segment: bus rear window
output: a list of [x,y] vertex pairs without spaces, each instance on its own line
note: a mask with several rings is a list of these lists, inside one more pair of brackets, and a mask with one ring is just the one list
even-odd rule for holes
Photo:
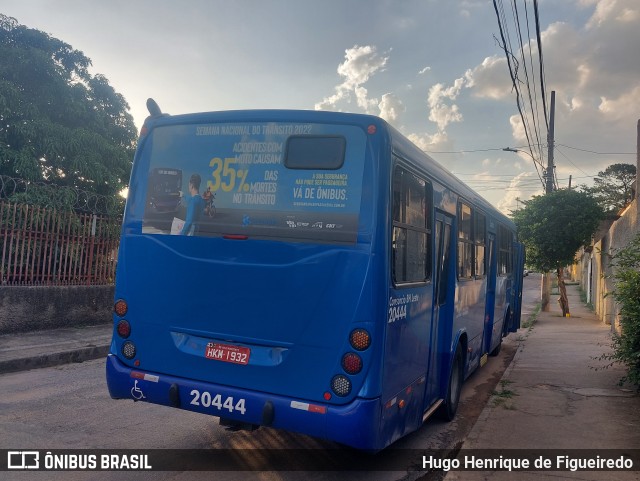
[[344,137],[338,136],[290,136],[287,142],[285,160],[285,167],[292,169],[335,170],[340,169],[344,163],[346,142]]
[[142,232],[146,234],[208,236],[236,235],[271,240],[351,244],[357,241],[366,154],[366,137],[360,126],[288,122],[220,123],[163,125],[154,128],[145,144],[145,159],[149,166],[137,173],[147,186]]

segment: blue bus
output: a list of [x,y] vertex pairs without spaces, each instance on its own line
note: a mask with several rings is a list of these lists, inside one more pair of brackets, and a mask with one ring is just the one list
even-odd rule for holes
[[[463,380],[500,350],[503,337],[519,328],[524,255],[513,223],[383,120],[374,116],[320,111],[259,110],[203,113],[169,116],[151,107],[136,150],[122,230],[115,290],[113,338],[105,369],[111,397],[159,404],[220,417],[220,425],[250,429],[262,426],[302,433],[368,451],[378,451],[419,427],[434,412],[449,420],[455,416]],[[169,222],[158,222],[148,202],[149,178],[159,170],[182,172],[181,197],[185,208]],[[211,195],[215,195],[215,216],[205,214]]]

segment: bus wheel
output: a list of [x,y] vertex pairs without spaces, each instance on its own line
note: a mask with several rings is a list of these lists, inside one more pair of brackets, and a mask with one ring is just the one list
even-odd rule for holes
[[489,356],[496,357],[494,356],[498,356],[501,351],[502,343],[502,336],[497,346],[489,353]]
[[463,381],[463,365],[464,363],[462,349],[460,345],[458,345],[453,361],[450,373],[446,397],[444,403],[440,408],[439,413],[440,417],[446,421],[450,421],[454,419],[458,407]]

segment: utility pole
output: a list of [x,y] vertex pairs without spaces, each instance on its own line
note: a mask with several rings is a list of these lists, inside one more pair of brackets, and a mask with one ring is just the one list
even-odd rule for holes
[[[546,177],[546,181],[545,188],[546,194],[553,192],[554,188],[554,129],[555,107],[555,91],[551,91],[550,117],[547,141],[548,145],[548,165],[545,173]],[[551,274],[547,272],[548,273],[543,273],[541,289],[541,307],[542,311],[548,312],[550,308],[549,306],[551,294]]]
[[555,106],[555,91],[551,91],[551,98],[550,115],[548,137],[547,141],[548,143],[548,165],[546,171],[546,192],[547,194],[551,193],[554,189],[554,128]]

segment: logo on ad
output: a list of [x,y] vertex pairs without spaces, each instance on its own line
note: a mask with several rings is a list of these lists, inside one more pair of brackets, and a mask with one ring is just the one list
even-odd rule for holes
[[8,469],[39,469],[39,451],[8,451],[8,458],[7,463]]

